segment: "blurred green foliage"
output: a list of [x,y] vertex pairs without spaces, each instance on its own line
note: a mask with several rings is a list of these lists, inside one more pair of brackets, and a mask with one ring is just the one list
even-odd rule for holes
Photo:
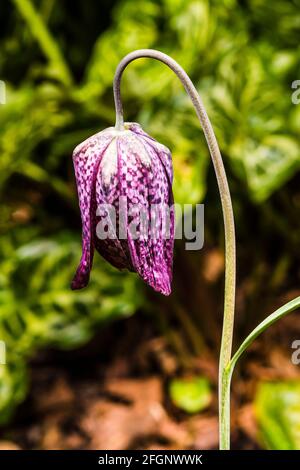
[[[299,62],[300,2],[249,0],[245,2],[208,0],[141,0],[95,1],[74,1],[71,6],[56,0],[0,0],[0,79],[5,80],[7,88],[7,104],[0,107],[0,188],[2,204],[0,208],[1,252],[0,267],[0,338],[7,342],[7,366],[0,366],[0,421],[5,421],[26,392],[26,360],[38,348],[50,344],[62,347],[73,347],[89,340],[96,325],[106,320],[132,314],[146,301],[136,276],[117,273],[97,257],[89,289],[74,294],[68,288],[80,254],[79,218],[70,153],[78,143],[99,129],[114,124],[114,112],[111,86],[115,69],[122,56],[134,49],[152,47],[168,53],[184,67],[200,91],[215,129],[227,166],[246,191],[250,201],[262,203],[300,169],[300,107],[291,104],[291,82],[300,77]],[[205,142],[191,105],[180,83],[168,69],[158,62],[142,59],[130,65],[124,75],[122,90],[126,120],[140,122],[147,131],[172,149],[175,169],[175,197],[177,202],[194,203],[204,198],[209,158]]]
[[212,398],[210,383],[207,378],[200,376],[193,376],[195,377],[173,379],[170,383],[169,388],[169,392],[172,402],[180,409],[191,414],[199,412],[205,409],[210,405]]
[[300,403],[299,399],[300,391],[300,381],[291,381],[289,382],[268,382],[260,384],[257,393],[255,403],[255,408],[258,421],[261,441],[266,447],[272,450],[296,450],[300,448]]
[[80,245],[72,233],[62,232],[58,236],[46,239],[40,238],[35,234],[34,240],[18,245],[11,239],[7,237],[1,245],[0,261],[0,338],[5,342],[7,352],[6,365],[0,366],[0,424],[8,419],[16,404],[23,399],[26,392],[27,382],[25,374],[25,362],[38,347],[49,346],[64,348],[75,348],[85,343],[92,337],[96,327],[109,320],[131,315],[143,302],[137,288],[137,279],[133,276],[126,276],[103,262],[95,267],[89,289],[83,290],[74,295],[70,289],[69,285],[80,250]]

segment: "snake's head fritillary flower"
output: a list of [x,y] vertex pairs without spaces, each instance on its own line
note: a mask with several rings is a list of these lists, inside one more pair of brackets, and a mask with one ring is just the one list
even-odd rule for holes
[[109,128],[87,139],[74,150],[73,157],[82,223],[82,257],[72,284],[72,289],[80,289],[88,284],[95,248],[109,262],[118,269],[126,268],[139,274],[142,279],[158,292],[169,296],[171,289],[174,235],[174,213],[172,187],[173,171],[170,151],[143,131],[140,125],[133,123],[125,123],[123,131]]

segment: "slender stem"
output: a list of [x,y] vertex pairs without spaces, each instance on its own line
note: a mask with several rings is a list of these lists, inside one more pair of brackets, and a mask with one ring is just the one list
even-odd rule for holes
[[231,357],[234,319],[236,272],[235,236],[234,219],[231,198],[222,158],[216,138],[211,124],[202,101],[195,87],[189,77],[179,64],[167,55],[159,51],[148,49],[135,51],[125,56],[119,64],[116,70],[113,87],[116,111],[116,128],[120,130],[124,128],[123,112],[120,89],[121,78],[124,70],[130,62],[136,59],[146,57],[155,59],[164,63],[175,73],[182,83],[194,106],[206,139],[208,145],[218,184],[220,195],[224,222],[225,238],[225,281],[224,314],[219,366],[219,421],[220,449],[229,449],[230,441],[230,399],[226,392],[228,388],[226,382],[226,376],[225,371]]
[[300,296],[285,304],[267,317],[250,333],[242,343],[231,359],[227,367],[227,371],[233,373],[234,368],[238,360],[258,336],[266,330],[270,326],[274,323],[288,314],[300,308]]
[[[236,364],[239,359],[258,336],[266,330],[270,326],[277,321],[295,310],[300,308],[300,296],[291,301],[281,307],[271,314],[260,323],[246,338],[242,343],[229,362],[224,370],[223,375],[224,373],[223,381],[224,393],[223,392],[224,405],[223,407],[225,415],[229,410],[230,400],[230,393],[231,381],[234,370]],[[226,435],[229,435],[229,429],[226,430]],[[224,422],[227,423],[226,417],[224,415]]]

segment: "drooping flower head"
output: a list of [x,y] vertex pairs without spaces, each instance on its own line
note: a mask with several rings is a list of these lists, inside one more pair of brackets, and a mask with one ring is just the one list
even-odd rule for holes
[[72,289],[80,289],[88,284],[95,248],[109,262],[118,269],[126,268],[139,274],[142,279],[157,291],[169,296],[171,290],[174,232],[174,215],[172,185],[173,174],[171,153],[168,148],[156,141],[142,130],[141,126],[135,123],[125,123],[123,131],[112,127],[92,136],[75,148],[73,157],[82,223],[82,257],[72,283]]

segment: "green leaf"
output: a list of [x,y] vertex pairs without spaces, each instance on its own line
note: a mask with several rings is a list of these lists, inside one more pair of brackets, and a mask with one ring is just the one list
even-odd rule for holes
[[273,450],[300,450],[300,381],[289,381],[287,382],[280,382],[270,383],[272,382],[261,383],[257,391],[254,405],[260,433],[260,439],[267,448]]
[[28,387],[28,376],[27,376],[25,363],[22,358],[17,356],[10,351],[7,351],[6,364],[0,365],[0,425],[5,424],[11,417],[16,406],[25,398]]
[[54,38],[51,34],[43,20],[42,17],[35,8],[33,4],[30,0],[13,0],[20,13],[28,24],[31,34],[35,37],[44,53],[49,60],[52,71],[52,75],[59,79],[67,86],[71,86],[72,82],[72,79],[70,71],[64,59],[63,54]]
[[170,382],[169,391],[172,402],[179,408],[188,413],[197,413],[207,408],[211,401],[212,396],[209,381],[205,377],[199,376],[188,378],[174,379]]

